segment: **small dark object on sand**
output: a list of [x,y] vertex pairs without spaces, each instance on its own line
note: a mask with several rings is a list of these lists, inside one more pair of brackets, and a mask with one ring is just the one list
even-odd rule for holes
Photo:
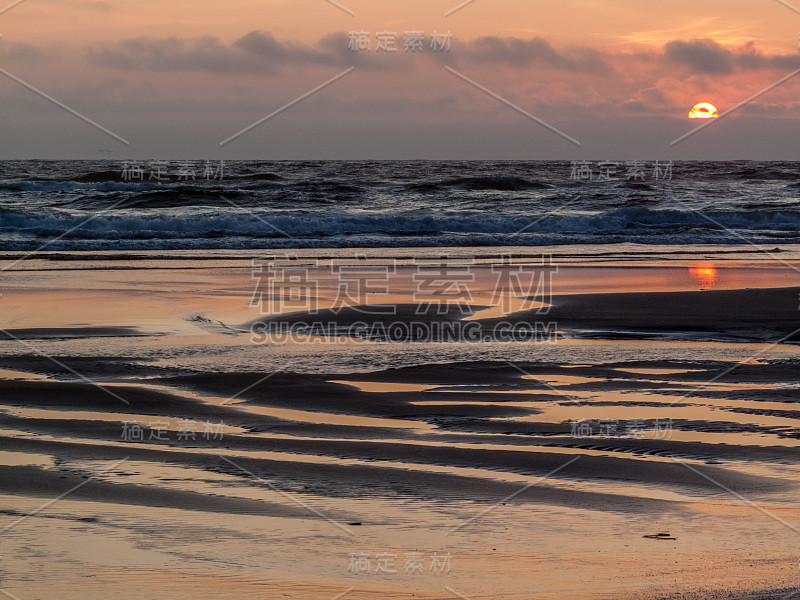
[[678,538],[672,537],[671,537],[669,533],[660,533],[656,534],[652,534],[642,536],[649,539],[670,540],[675,540]]

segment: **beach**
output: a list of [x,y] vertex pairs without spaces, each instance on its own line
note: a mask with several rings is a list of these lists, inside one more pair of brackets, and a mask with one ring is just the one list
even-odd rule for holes
[[[628,264],[571,261],[556,266],[542,258],[464,260],[464,250],[447,268],[471,293],[421,298],[413,284],[421,267],[410,259],[347,259],[344,250],[335,259],[228,255],[192,260],[178,253],[157,260],[110,254],[98,262],[55,254],[4,270],[0,385],[2,588],[20,599],[48,597],[55,586],[60,598],[155,597],[183,593],[196,597],[239,598],[246,594],[293,598],[780,598],[798,589],[798,411],[797,313],[800,290],[795,271],[776,261],[736,260],[714,268],[653,260]],[[342,270],[331,270],[332,261],[365,279],[389,271],[386,287],[336,307]],[[519,267],[549,285],[527,298],[495,284],[497,274]],[[278,265],[293,272],[303,263],[305,295],[285,295],[259,278]],[[429,251],[423,268],[443,264]],[[276,312],[275,297],[292,300]]]

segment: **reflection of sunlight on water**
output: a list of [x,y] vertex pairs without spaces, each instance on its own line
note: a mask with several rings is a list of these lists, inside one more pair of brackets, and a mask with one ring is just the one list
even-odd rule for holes
[[719,276],[717,269],[712,264],[701,264],[701,265],[689,268],[690,275],[693,281],[702,288],[714,288],[718,282]]

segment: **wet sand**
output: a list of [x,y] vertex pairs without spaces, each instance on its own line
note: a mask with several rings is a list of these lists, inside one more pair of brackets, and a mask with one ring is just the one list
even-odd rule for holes
[[[385,598],[782,598],[800,587],[798,564],[800,457],[800,364],[794,346],[799,288],[744,289],[611,293],[608,288],[554,295],[547,315],[534,309],[481,319],[479,310],[492,306],[485,289],[467,311],[420,311],[397,282],[395,320],[461,323],[469,317],[485,334],[500,322],[557,321],[559,340],[527,344],[566,344],[576,352],[573,362],[516,358],[525,343],[492,341],[508,360],[437,360],[436,350],[409,340],[358,342],[417,358],[408,366],[321,370],[330,340],[310,337],[308,346],[250,344],[252,322],[302,323],[320,314],[253,315],[246,277],[209,272],[206,279],[176,277],[171,290],[156,273],[130,277],[138,295],[102,290],[115,275],[99,272],[88,279],[100,320],[70,292],[69,311],[46,310],[59,288],[38,291],[19,274],[0,301],[11,306],[0,357],[0,588],[22,598],[105,598],[188,594],[194,597]],[[652,336],[671,359],[619,359],[644,336]],[[599,360],[585,361],[579,340],[586,337],[609,340]],[[340,327],[370,318],[352,308],[322,314]],[[219,368],[175,366],[174,356],[194,356],[197,352]],[[262,368],[258,363],[281,352],[293,359],[281,368]],[[674,338],[701,348],[691,360]],[[702,339],[717,339],[704,356]]]

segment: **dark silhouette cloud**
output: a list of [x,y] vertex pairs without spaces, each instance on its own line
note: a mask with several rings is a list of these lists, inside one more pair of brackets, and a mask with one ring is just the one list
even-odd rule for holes
[[[279,41],[270,32],[252,31],[228,46],[212,36],[185,39],[172,37],[159,39],[141,37],[87,48],[90,61],[97,65],[127,70],[188,71],[192,70],[219,73],[239,73],[272,74],[284,67],[307,65],[328,66],[341,63],[341,53],[331,52],[330,39],[324,38],[315,46],[292,42]],[[346,51],[346,40],[342,38],[341,44]]]
[[518,68],[523,68],[533,65],[538,65],[564,71],[600,74],[606,74],[611,70],[604,57],[599,51],[586,47],[574,47],[561,51],[556,50],[545,39],[538,37],[527,40],[515,38],[504,38],[493,36],[485,36],[464,45],[464,52],[456,55],[463,55],[468,59],[505,65]]
[[[219,73],[240,73],[273,74],[284,68],[303,66],[348,66],[354,64],[358,67],[389,69],[403,68],[398,62],[389,63],[376,53],[354,53],[348,47],[348,35],[344,32],[327,35],[313,45],[278,40],[269,32],[253,31],[227,45],[214,37],[183,39],[174,37],[158,39],[144,37],[93,46],[87,49],[89,59],[96,65],[126,70],[150,70],[165,71],[192,70]],[[611,69],[599,51],[586,47],[574,47],[561,51],[555,49],[545,39],[538,37],[529,40],[486,36],[464,43],[454,40],[451,53],[438,53],[428,50],[417,56],[459,61],[464,64],[469,62],[499,64],[512,68],[523,68],[534,65],[565,71],[600,74],[607,74]],[[399,39],[398,44],[402,55],[402,43]]]
[[673,41],[666,44],[664,50],[665,58],[670,62],[688,67],[694,74],[719,75],[724,75],[733,73],[738,70],[754,70],[774,68],[787,69],[795,69],[800,68],[800,58],[797,54],[768,56],[759,51],[752,42],[735,49],[726,48],[714,40],[710,39],[696,39],[689,41]]
[[45,59],[46,54],[41,48],[23,43],[7,44],[0,47],[0,56],[5,60],[20,63],[29,63],[40,62]]
[[276,39],[270,32],[253,31],[228,44],[212,36],[185,39],[174,37],[160,39],[143,37],[91,46],[86,51],[92,64],[124,70],[179,71],[199,71],[215,73],[275,74],[283,70],[302,67],[334,67],[343,69],[352,66],[365,70],[399,71],[412,68],[416,59],[443,62],[466,68],[470,65],[521,69],[536,68],[568,73],[575,73],[610,77],[630,71],[633,63],[676,66],[695,75],[729,75],[741,70],[777,69],[788,70],[800,68],[800,55],[766,55],[751,43],[732,49],[711,39],[677,40],[667,43],[661,52],[611,53],[584,46],[574,46],[558,49],[541,37],[527,39],[487,36],[464,42],[454,38],[450,53],[437,53],[427,48],[424,52],[412,55],[403,53],[402,34],[398,34],[398,56],[390,57],[380,53],[352,52],[348,47],[348,33],[342,32],[332,33],[311,44]]
[[732,52],[725,49],[715,41],[707,40],[677,41],[671,41],[665,45],[665,57],[670,61],[687,66],[697,73],[704,74],[727,74],[734,71],[734,57]]

